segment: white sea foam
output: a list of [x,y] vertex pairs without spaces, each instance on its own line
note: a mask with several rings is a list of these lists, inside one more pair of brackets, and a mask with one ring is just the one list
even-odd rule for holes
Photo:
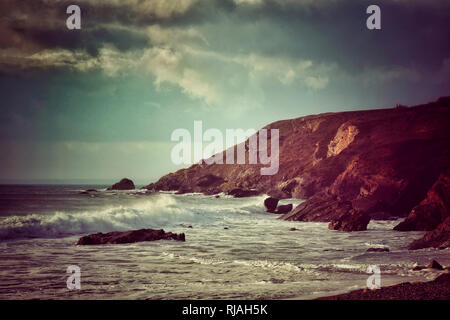
[[144,199],[140,202],[127,206],[106,207],[101,209],[76,213],[60,212],[45,215],[39,214],[32,214],[25,216],[14,216],[3,218],[0,222],[0,240],[7,240],[21,238],[50,237],[56,237],[77,234],[81,234],[93,232],[107,232],[115,230],[126,230],[139,228],[156,227],[160,227],[172,222],[192,222],[199,218],[196,213],[188,208],[182,208],[176,205],[176,199],[172,196],[163,194],[149,199]]

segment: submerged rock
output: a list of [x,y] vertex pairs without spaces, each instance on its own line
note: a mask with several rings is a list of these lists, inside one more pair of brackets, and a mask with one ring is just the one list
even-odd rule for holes
[[82,237],[78,240],[77,245],[88,245],[111,244],[119,244],[141,242],[143,241],[168,240],[185,241],[185,237],[184,233],[176,234],[169,232],[166,233],[163,229],[158,230],[150,229],[139,229],[141,230],[136,230],[121,232],[118,231],[106,233],[98,233],[85,236]]
[[124,178],[118,182],[107,188],[107,190],[134,190],[135,188],[135,186],[132,180],[125,178]]
[[370,248],[365,251],[368,252],[388,252],[390,251],[389,248],[384,248],[386,247],[380,248],[374,247],[376,248]]

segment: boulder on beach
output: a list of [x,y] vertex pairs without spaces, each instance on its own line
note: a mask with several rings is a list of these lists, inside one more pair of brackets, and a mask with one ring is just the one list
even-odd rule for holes
[[107,188],[107,190],[134,190],[135,188],[135,186],[132,180],[125,178],[124,178],[118,182]]
[[140,242],[145,241],[168,240],[185,241],[185,234],[183,233],[177,234],[169,232],[166,232],[162,229],[158,230],[152,229],[139,229],[141,230],[136,230],[121,232],[117,231],[106,233],[98,233],[85,236],[82,237],[78,240],[77,245],[88,245],[111,244],[120,244]]

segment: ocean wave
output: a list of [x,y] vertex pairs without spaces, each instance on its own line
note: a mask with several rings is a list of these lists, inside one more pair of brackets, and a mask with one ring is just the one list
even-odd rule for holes
[[131,204],[102,207],[88,211],[74,212],[61,211],[45,214],[31,214],[24,216],[11,216],[0,219],[0,241],[7,240],[33,238],[50,238],[99,232],[122,231],[143,228],[157,228],[174,227],[182,225],[201,224],[211,225],[219,218],[223,221],[229,219],[228,214],[239,215],[247,215],[259,212],[264,212],[261,197],[256,197],[241,199],[223,199],[218,201],[196,196],[190,197],[175,195],[167,193],[159,193],[138,200]]
[[173,196],[161,194],[150,199],[147,199],[129,206],[122,206],[108,207],[95,210],[75,213],[59,212],[44,215],[40,214],[32,214],[25,216],[11,216],[0,220],[0,240],[7,240],[25,238],[35,238],[56,237],[97,232],[121,231],[139,228],[159,228],[173,222],[193,222],[200,218],[197,213],[190,209],[178,206],[176,200]]

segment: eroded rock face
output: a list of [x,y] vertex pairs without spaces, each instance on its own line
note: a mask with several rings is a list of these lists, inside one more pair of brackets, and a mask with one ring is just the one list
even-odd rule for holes
[[184,233],[176,234],[169,232],[166,233],[163,229],[158,230],[150,229],[141,229],[137,230],[122,232],[118,232],[118,231],[106,233],[98,233],[85,236],[82,237],[78,240],[77,245],[88,245],[111,244],[117,244],[132,243],[146,241],[154,241],[163,239],[168,240],[185,241],[185,237]]
[[450,217],[447,217],[438,227],[433,230],[428,232],[421,238],[412,242],[408,247],[408,249],[413,250],[432,247],[437,248],[446,248],[450,246]]
[[125,178],[123,179],[106,189],[108,190],[134,190],[135,188],[135,186],[132,180]]
[[330,230],[334,230],[350,232],[355,231],[362,231],[367,230],[367,226],[370,221],[370,217],[354,210],[351,210],[340,217],[331,221],[328,227]]
[[296,221],[321,222],[328,222],[339,218],[353,209],[352,205],[350,201],[340,201],[337,197],[325,192],[323,192],[312,197],[307,201],[300,204],[292,211],[280,217],[281,220]]
[[348,123],[343,123],[339,128],[333,140],[329,143],[328,148],[327,157],[335,156],[342,152],[346,148],[353,142],[355,138],[359,131],[357,127]]
[[395,227],[394,230],[403,231],[430,231],[437,227],[443,220],[450,216],[450,170],[441,175],[428,192],[426,198],[413,208],[406,219]]

